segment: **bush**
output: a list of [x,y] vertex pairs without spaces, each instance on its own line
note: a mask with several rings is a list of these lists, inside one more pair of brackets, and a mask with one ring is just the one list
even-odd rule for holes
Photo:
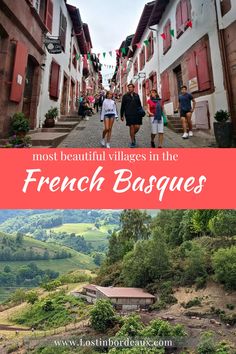
[[199,277],[197,278],[196,279],[196,290],[202,289],[206,287],[207,279],[206,277]]
[[109,328],[113,326],[115,322],[115,312],[111,303],[109,300],[99,299],[96,303],[90,312],[90,319],[92,328],[93,328],[97,331],[105,333],[108,329]]
[[225,110],[220,110],[218,111],[217,111],[214,117],[217,122],[225,122],[229,120],[230,116],[229,112]]
[[232,310],[234,310],[235,306],[232,304],[228,304],[226,305],[227,309]]
[[187,302],[188,303],[183,303],[182,306],[186,309],[196,306],[200,306],[201,305],[201,301],[200,299],[196,297],[196,298],[193,299]]
[[215,252],[212,258],[212,263],[216,278],[219,282],[224,284],[226,288],[234,290],[236,290],[236,246],[232,246],[232,247],[225,249],[222,248]]
[[25,117],[24,113],[20,112],[21,113],[15,113],[12,119],[11,118],[10,127],[10,133],[12,134],[20,132],[24,132],[26,133],[28,132],[30,128],[29,127],[29,120]]

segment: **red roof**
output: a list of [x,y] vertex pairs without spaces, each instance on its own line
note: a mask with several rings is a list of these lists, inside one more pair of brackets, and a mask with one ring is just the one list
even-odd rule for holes
[[91,284],[89,285],[85,286],[82,288],[88,290],[92,290],[96,291],[97,286],[96,285]]
[[151,294],[144,291],[143,289],[139,288],[135,288],[115,287],[104,287],[96,286],[97,290],[99,291],[109,298],[146,298],[155,299],[155,296],[151,295]]

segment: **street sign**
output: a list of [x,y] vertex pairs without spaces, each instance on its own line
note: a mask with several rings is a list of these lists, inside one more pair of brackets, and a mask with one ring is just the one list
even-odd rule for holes
[[62,51],[61,42],[59,38],[54,38],[46,37],[44,41],[44,43],[47,49],[50,54],[58,54],[62,53]]

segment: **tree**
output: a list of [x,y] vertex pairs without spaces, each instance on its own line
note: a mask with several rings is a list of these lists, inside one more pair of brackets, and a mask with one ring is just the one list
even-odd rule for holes
[[121,214],[120,219],[121,225],[120,238],[124,240],[131,240],[135,241],[149,239],[149,238],[151,234],[150,226],[151,222],[151,216],[146,213],[146,211],[143,212],[139,210],[124,210]]
[[90,312],[90,319],[92,328],[93,328],[97,331],[104,333],[108,330],[107,329],[113,326],[115,322],[115,312],[111,303],[109,300],[101,299],[99,299],[94,306]]
[[232,247],[225,249],[222,248],[215,252],[212,258],[212,263],[216,278],[219,282],[224,283],[227,288],[236,290],[236,246],[232,246]]
[[22,233],[18,231],[16,235],[16,243],[20,245],[23,243],[23,239],[24,237],[23,233]]
[[38,301],[39,297],[36,291],[31,291],[26,294],[26,299],[28,303],[33,304],[37,301]]
[[228,237],[236,235],[236,210],[221,210],[211,219],[209,223],[209,227],[214,236],[226,236]]
[[184,212],[184,210],[163,210],[158,213],[158,215],[154,219],[153,223],[153,227],[156,228],[156,227],[160,228],[162,233],[166,240],[166,242],[172,246],[180,245],[182,243],[183,239],[181,231],[181,223],[183,218]]
[[185,266],[184,279],[186,284],[193,284],[196,280],[198,278],[205,278],[207,277],[206,264],[206,257],[204,251],[199,245],[192,243],[192,247],[190,251],[186,251],[187,255],[187,257],[185,261]]

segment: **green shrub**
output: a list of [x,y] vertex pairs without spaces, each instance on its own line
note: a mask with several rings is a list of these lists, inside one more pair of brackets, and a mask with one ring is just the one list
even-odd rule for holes
[[191,300],[186,303],[182,303],[182,306],[186,309],[196,306],[201,306],[201,299],[200,299],[196,297],[197,298],[195,298]]
[[224,249],[222,248],[215,252],[212,258],[212,263],[216,278],[219,282],[224,284],[226,288],[228,288],[234,290],[236,289],[236,246],[232,246],[232,247]]
[[20,132],[25,132],[26,134],[29,130],[29,120],[25,117],[24,113],[20,112],[19,113],[15,113],[12,118],[10,122],[10,133],[12,134]]
[[196,283],[196,290],[202,289],[206,287],[207,279],[206,277],[197,277],[196,280],[195,285]]
[[105,333],[108,329],[114,325],[116,317],[115,316],[115,312],[111,303],[109,300],[100,299],[95,304],[90,312],[90,319],[92,328],[96,330],[97,331]]
[[226,305],[227,309],[232,310],[234,310],[235,306],[232,304],[228,304]]

